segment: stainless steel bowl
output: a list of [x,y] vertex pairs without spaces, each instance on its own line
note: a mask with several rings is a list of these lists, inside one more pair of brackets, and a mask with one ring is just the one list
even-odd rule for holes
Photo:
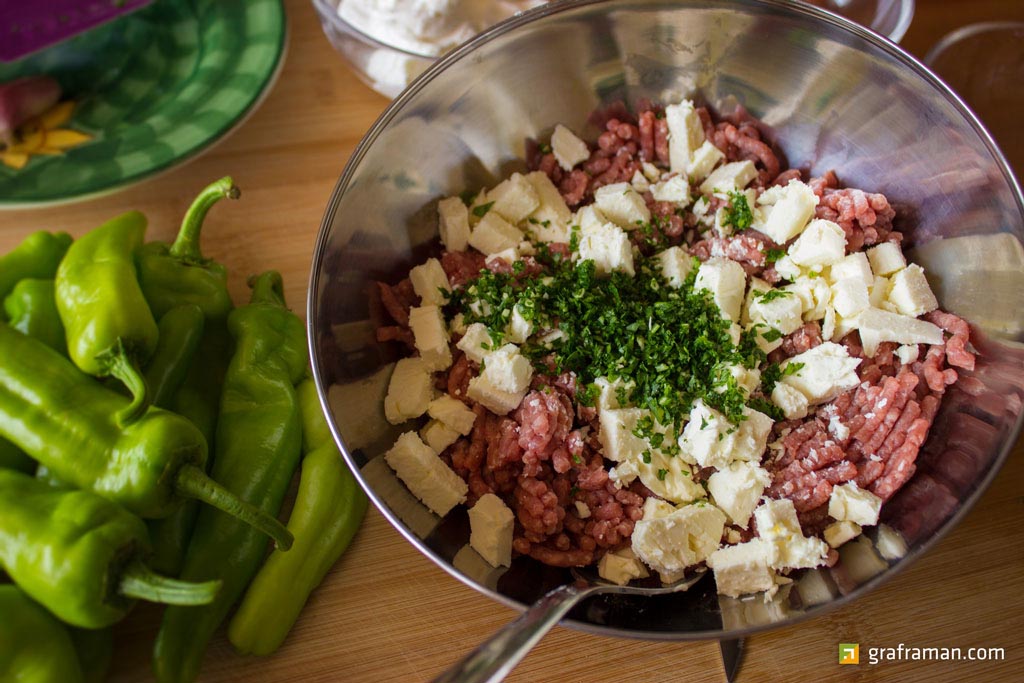
[[557,122],[587,132],[587,114],[605,103],[649,98],[667,103],[691,94],[725,111],[739,102],[773,127],[790,163],[817,174],[835,168],[846,185],[885,193],[898,210],[897,226],[907,234],[944,307],[967,317],[976,327],[975,343],[983,352],[976,371],[948,395],[911,482],[884,508],[884,521],[903,535],[909,550],[903,559],[886,560],[876,550],[874,529],[865,541],[847,544],[837,567],[808,572],[769,603],[720,599],[710,579],[686,593],[656,599],[592,598],[570,613],[570,626],[610,635],[663,639],[732,638],[819,614],[856,599],[922,554],[967,513],[998,471],[1020,431],[1024,373],[1024,314],[1019,293],[1024,282],[1024,199],[998,149],[970,111],[925,67],[889,42],[852,23],[816,9],[773,0],[573,0],[538,9],[497,26],[434,65],[387,109],[353,154],[327,207],[316,246],[308,313],[315,378],[337,442],[378,508],[411,543],[454,577],[505,604],[521,608],[567,578],[563,572],[519,557],[507,571],[495,571],[467,547],[469,521],[463,508],[440,520],[412,497],[379,457],[403,430],[386,424],[381,407],[394,351],[373,341],[381,310],[374,280],[396,281],[435,248],[437,199],[464,189],[490,185],[522,164],[525,139],[547,134]]

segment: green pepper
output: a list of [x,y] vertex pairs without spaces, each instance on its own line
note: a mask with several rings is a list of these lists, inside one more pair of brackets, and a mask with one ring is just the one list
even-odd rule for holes
[[12,251],[0,258],[0,298],[5,298],[20,280],[31,278],[53,278],[63,257],[72,243],[71,236],[63,232],[55,234],[43,231],[39,231],[28,236]]
[[188,369],[197,351],[204,327],[204,318],[202,310],[194,304],[183,304],[168,311],[161,316],[158,326],[159,338],[155,351],[145,372],[145,379],[154,406],[166,408],[184,380]]
[[17,284],[3,301],[3,306],[10,326],[26,335],[36,338],[60,353],[66,354],[65,331],[56,307],[54,279],[24,279]]
[[97,629],[90,629],[70,628],[69,632],[76,652],[83,677],[83,683],[103,683],[107,678],[113,656],[113,637],[111,628]]
[[6,439],[0,437],[0,469],[10,469],[26,473],[30,473],[35,470],[36,466],[35,461],[27,455],[19,448]]
[[138,599],[182,605],[202,605],[213,601],[220,586],[217,580],[195,583],[166,578],[152,572],[142,561],[150,547],[144,523],[119,505],[87,491],[55,489],[26,475],[4,470],[0,475],[0,556],[0,564],[22,590],[66,623],[83,628],[104,628],[123,618]]
[[361,524],[369,502],[333,442],[317,398],[313,380],[307,379],[298,388],[304,431],[304,449],[309,448],[302,462],[299,488],[288,526],[296,541],[288,553],[272,552],[250,585],[229,626],[228,635],[230,642],[242,653],[264,655],[272,653],[282,644],[312,592],[344,552]]
[[133,211],[112,219],[74,242],[61,262],[55,278],[57,307],[65,329],[70,358],[82,371],[98,377],[113,376],[127,386],[134,400],[117,417],[122,425],[141,417],[148,404],[146,384],[139,367],[152,355],[157,343],[158,328],[137,280],[134,252],[142,243],[147,221],[141,213]]
[[[306,365],[305,327],[300,319],[285,308],[281,278],[277,272],[267,272],[250,281],[253,291],[250,303],[231,312],[227,325],[237,345],[226,375],[217,428],[216,453],[211,475],[244,499],[260,506],[268,514],[277,514],[301,455],[301,420],[294,386],[303,376]],[[201,608],[170,608],[165,611],[154,652],[154,668],[158,682],[191,681],[197,676],[208,641],[258,569],[266,553],[266,541],[232,519],[201,509],[180,576],[188,580],[202,580],[215,576],[224,579],[224,587],[215,602]]]
[[0,680],[23,683],[82,683],[84,679],[71,638],[65,626],[44,608],[30,598],[14,584],[0,585]]
[[291,536],[277,520],[245,502],[209,478],[203,470],[208,448],[201,434],[187,419],[159,408],[148,408],[139,419],[127,426],[118,425],[115,415],[123,411],[130,399],[108,389],[78,371],[70,361],[38,341],[0,324],[0,434],[50,470],[55,477],[70,485],[95,492],[144,517],[167,516],[187,498],[197,498],[269,534],[280,546],[290,547]]

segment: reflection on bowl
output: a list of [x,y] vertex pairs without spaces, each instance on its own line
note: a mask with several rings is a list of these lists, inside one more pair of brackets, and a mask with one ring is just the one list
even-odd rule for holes
[[845,17],[886,37],[895,43],[899,43],[908,30],[915,11],[915,0],[801,0],[807,3],[830,11]]
[[[407,491],[380,457],[404,429],[387,424],[381,404],[395,357],[373,337],[383,315],[375,280],[398,281],[437,244],[437,200],[468,188],[490,186],[522,166],[525,139],[545,137],[559,122],[594,139],[586,117],[597,108],[619,100],[672,102],[690,94],[725,112],[738,102],[771,127],[790,164],[817,175],[836,168],[844,185],[885,193],[898,212],[896,225],[931,276],[941,305],[974,323],[980,362],[948,396],[919,458],[917,475],[883,509],[883,522],[898,534],[898,542],[875,535],[844,548],[837,566],[805,573],[768,603],[720,598],[709,580],[686,592],[649,600],[624,596],[590,598],[570,613],[570,626],[610,635],[676,640],[733,637],[813,616],[856,599],[927,550],[963,517],[997,472],[1019,433],[1024,385],[1024,317],[1018,292],[1024,281],[1024,199],[989,136],[957,98],[917,62],[890,43],[823,11],[781,0],[567,0],[512,19],[441,60],[403,93],[368,133],[343,172],[325,214],[314,258],[308,315],[315,377],[344,455],[380,510],[411,543],[454,577],[512,607],[530,603],[568,578],[565,572],[519,556],[505,572],[495,571],[466,549],[470,529],[465,508],[458,507],[441,520]],[[890,551],[905,542],[907,554]]]

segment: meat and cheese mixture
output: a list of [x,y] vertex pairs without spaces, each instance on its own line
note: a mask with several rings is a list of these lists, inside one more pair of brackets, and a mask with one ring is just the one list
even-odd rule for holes
[[939,309],[921,267],[906,262],[886,197],[841,187],[834,172],[813,179],[783,165],[760,124],[742,111],[721,119],[685,100],[665,108],[646,106],[637,114],[614,108],[596,122],[605,130],[591,145],[560,124],[547,143],[530,145],[527,174],[516,173],[494,187],[440,200],[437,211],[442,250],[395,285],[380,284],[380,297],[393,322],[378,328],[378,339],[406,345],[410,354],[394,368],[384,409],[390,422],[411,426],[384,457],[410,490],[440,516],[460,504],[469,505],[473,547],[496,567],[521,554],[557,567],[597,564],[601,575],[620,583],[656,572],[668,582],[703,562],[712,568],[721,594],[773,591],[788,571],[836,562],[836,548],[878,522],[881,506],[915,473],[914,462],[947,387],[975,363],[966,322]]

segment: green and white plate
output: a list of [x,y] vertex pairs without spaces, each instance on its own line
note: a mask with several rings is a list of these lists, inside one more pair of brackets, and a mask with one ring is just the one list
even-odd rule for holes
[[286,22],[281,0],[158,0],[149,7],[15,63],[0,65],[0,82],[35,74],[48,74],[60,81],[66,96],[78,103],[68,127],[93,135],[93,140],[55,156],[33,156],[19,171],[0,165],[0,208],[19,208],[74,201],[117,190],[192,159],[241,123],[269,91],[282,65],[286,44]]

